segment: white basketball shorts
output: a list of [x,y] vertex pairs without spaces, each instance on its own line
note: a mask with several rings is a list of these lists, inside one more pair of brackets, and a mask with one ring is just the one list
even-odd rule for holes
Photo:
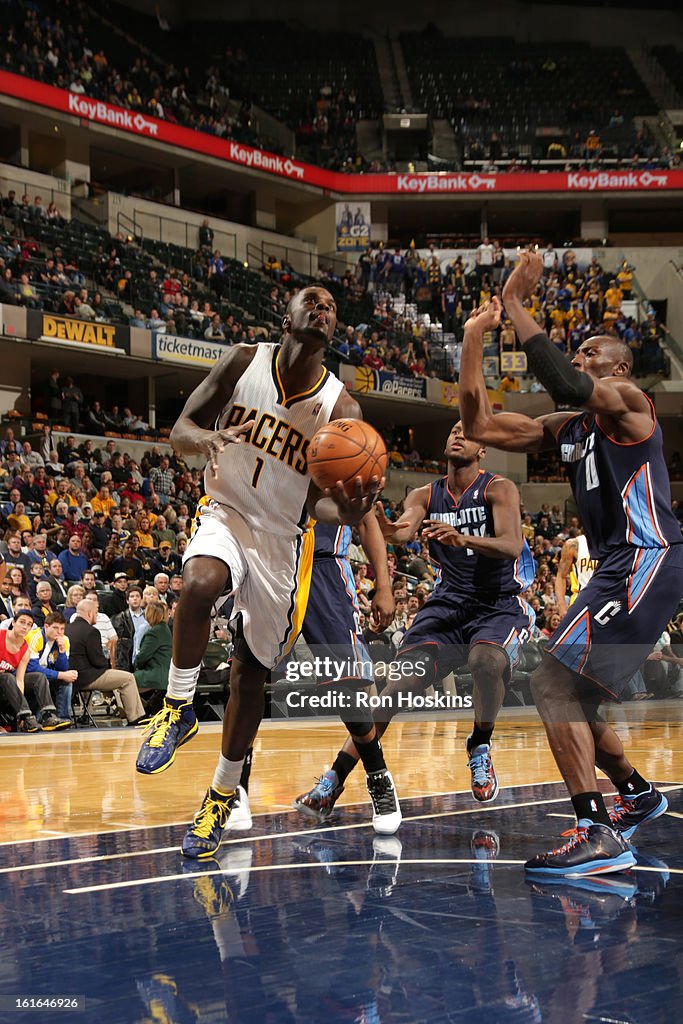
[[257,536],[239,512],[213,500],[209,500],[198,508],[189,542],[183,558],[183,565],[191,559],[200,556],[218,558],[230,569],[235,617],[241,613],[244,637],[254,657],[267,668],[271,668],[289,653],[301,629],[308,599],[313,558],[314,540],[312,528],[303,534],[289,537],[259,531]]

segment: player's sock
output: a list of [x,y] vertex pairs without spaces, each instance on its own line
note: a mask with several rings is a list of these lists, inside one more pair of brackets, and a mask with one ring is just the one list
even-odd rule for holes
[[364,767],[367,774],[386,770],[386,766],[382,749],[379,739],[376,737],[368,742],[361,743],[354,739],[355,744]]
[[619,793],[623,796],[628,797],[633,797],[641,795],[651,790],[651,786],[649,782],[641,777],[639,773],[634,769],[631,775],[625,780],[619,783],[615,783]]
[[191,702],[194,696],[197,681],[201,666],[199,665],[195,667],[187,669],[180,669],[171,661],[168,681],[167,696],[176,699],[180,699]]
[[240,782],[244,759],[233,761],[229,760],[220,754],[212,784],[212,788],[224,793],[232,793]]
[[248,793],[248,789],[253,757],[253,747],[250,747],[247,751],[244,759],[241,776],[240,775],[239,785],[243,788],[246,793]]
[[611,828],[612,824],[601,793],[597,791],[576,794],[570,797],[578,820],[587,819],[596,824],[602,824]]
[[357,764],[357,760],[343,750],[340,750],[330,769],[336,773],[339,784],[343,784],[348,776]]
[[493,728],[489,729],[485,729],[479,726],[478,726],[475,721],[471,735],[467,738],[467,749],[468,753],[478,746],[485,744],[490,745],[491,739],[493,732]]

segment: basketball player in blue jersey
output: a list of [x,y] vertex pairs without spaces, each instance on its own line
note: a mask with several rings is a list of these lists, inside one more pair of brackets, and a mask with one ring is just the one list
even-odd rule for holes
[[[374,478],[365,495],[358,480],[354,497],[349,498],[340,483],[324,496],[308,477],[306,454],[311,437],[328,421],[343,417],[360,418],[360,409],[338,380],[323,367],[323,357],[336,327],[336,306],[328,290],[315,286],[302,289],[290,302],[283,320],[282,344],[235,345],[222,357],[188,400],[171,434],[172,444],[183,453],[201,453],[209,459],[205,474],[206,499],[200,504],[184,559],[184,588],[175,613],[173,655],[164,707],[155,717],[137,758],[137,771],[154,775],[172,764],[178,747],[197,734],[197,721],[191,704],[209,633],[212,606],[226,592],[234,593],[235,647],[219,760],[213,780],[182,844],[183,855],[204,860],[217,852],[235,800],[245,756],[251,746],[263,713],[265,682],[271,668],[289,651],[301,627],[308,595],[314,538],[308,519],[358,524],[372,506],[382,482]],[[383,781],[386,770],[378,740],[355,734],[370,786]]]
[[[337,680],[335,685],[352,689],[373,683],[372,663],[360,625],[360,612],[354,576],[348,555],[352,532],[350,527],[316,524],[314,532],[315,543],[309,600],[302,629],[303,637],[321,658],[328,654],[337,661],[342,658],[355,668],[352,678]],[[371,514],[363,519],[359,526],[360,541],[375,574],[375,592],[372,602],[372,626],[378,630],[386,628],[393,616],[394,604],[388,570],[386,545],[375,516]],[[314,787],[294,800],[294,806],[317,821],[329,816],[344,787],[334,770],[322,774]],[[400,810],[393,785],[385,776],[386,795],[373,801],[373,825],[378,832],[392,834],[400,823]],[[350,721],[347,726],[352,733],[354,726]]]
[[[534,419],[518,413],[492,414],[482,374],[483,334],[500,322],[500,301],[476,310],[466,327],[459,386],[462,418],[467,434],[508,451],[529,452],[556,449],[567,470],[592,557],[598,560],[597,570],[573,602],[551,638],[544,661],[532,675],[532,690],[556,761],[571,796],[579,825],[572,839],[557,849],[534,857],[526,863],[526,871],[564,876],[623,870],[636,862],[627,841],[639,825],[666,812],[667,800],[630,765],[618,735],[598,714],[603,700],[618,700],[623,688],[651,650],[679,602],[683,576],[683,546],[680,527],[671,510],[670,486],[663,454],[662,437],[652,403],[630,378],[632,362],[631,350],[616,337],[602,336],[585,339],[570,361],[554,347],[522,305],[542,275],[542,258],[536,253],[524,253],[504,288],[503,301],[527,355],[529,367],[557,403],[584,409],[578,413],[554,413]],[[610,815],[597,786],[595,765],[609,777],[620,793]]]
[[[385,539],[396,544],[412,539],[424,523],[423,536],[428,538],[430,556],[440,569],[437,584],[407,632],[395,657],[402,664],[401,681],[389,684],[384,694],[424,689],[466,660],[473,678],[474,726],[466,745],[474,798],[482,803],[492,801],[498,793],[498,783],[491,756],[491,737],[512,669],[519,656],[519,646],[529,638],[535,617],[520,595],[533,581],[533,559],[521,533],[520,496],[513,482],[480,468],[486,449],[464,438],[460,422],[450,432],[445,449],[448,474],[433,484],[413,490],[405,499],[403,515],[394,523],[388,521],[379,507],[379,520]],[[324,808],[327,817],[344,781],[359,759],[353,745],[348,740],[332,765],[333,791]],[[380,737],[387,728],[388,721],[375,722]]]

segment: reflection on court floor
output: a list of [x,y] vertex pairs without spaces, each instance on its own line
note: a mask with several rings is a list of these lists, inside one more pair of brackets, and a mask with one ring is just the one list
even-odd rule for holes
[[0,891],[5,955],[0,966],[1,1021],[20,1021],[21,1015],[8,1009],[7,996],[54,994],[85,996],[85,1009],[57,1017],[54,1010],[32,1010],[28,1020],[116,1024],[222,1022],[233,1024],[329,1024],[467,1021],[479,1010],[487,1022],[671,1021],[679,1013],[682,979],[674,964],[680,957],[683,881],[683,786],[666,777],[657,784],[668,793],[671,812],[637,833],[638,865],[632,872],[577,881],[526,881],[521,865],[531,852],[546,847],[571,821],[571,806],[560,783],[505,788],[491,807],[476,806],[467,792],[403,800],[404,822],[396,837],[375,837],[362,804],[344,808],[329,827],[309,827],[293,812],[258,815],[252,833],[224,843],[216,860],[197,865],[180,858],[181,824],[0,845]]

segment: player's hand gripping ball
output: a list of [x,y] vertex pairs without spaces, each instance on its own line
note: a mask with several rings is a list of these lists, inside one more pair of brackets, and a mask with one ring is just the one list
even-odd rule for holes
[[353,419],[339,419],[330,422],[314,435],[308,451],[308,468],[314,483],[323,491],[334,487],[340,480],[349,499],[356,496],[356,479],[361,478],[363,494],[370,490],[372,478],[376,478],[378,484],[386,475],[388,460],[385,444],[378,432],[365,421]]

